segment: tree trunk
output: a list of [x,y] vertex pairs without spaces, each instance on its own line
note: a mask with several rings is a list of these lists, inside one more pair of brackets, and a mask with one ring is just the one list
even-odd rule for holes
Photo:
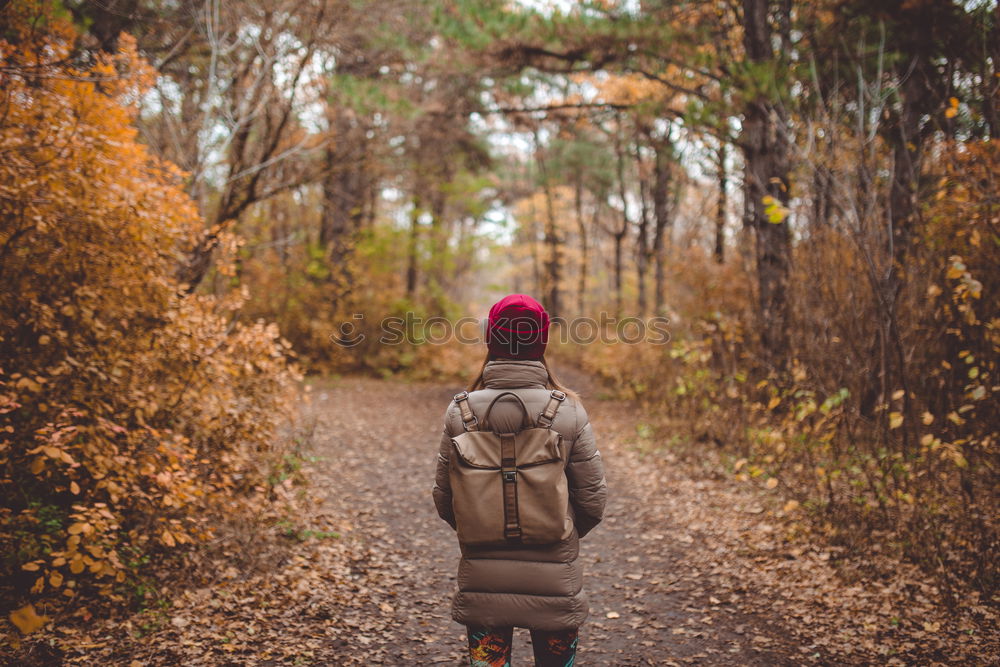
[[561,246],[562,240],[559,235],[551,186],[547,179],[543,176],[543,190],[546,202],[546,222],[544,232],[544,239],[547,255],[544,264],[544,279],[543,298],[547,310],[552,318],[560,317],[561,313],[560,293],[561,269],[562,260]]
[[614,275],[615,297],[615,315],[621,318],[623,310],[622,283],[622,250],[624,237],[624,233],[614,233]]
[[627,196],[624,172],[624,150],[621,143],[621,123],[620,118],[616,130],[614,145],[616,156],[617,176],[619,187],[619,192],[622,203],[622,216],[621,227],[613,231],[614,245],[614,278],[615,300],[615,315],[621,317],[623,313],[623,283],[622,250],[623,242],[628,230],[629,223],[627,207]]
[[545,157],[542,152],[541,143],[536,127],[534,132],[535,146],[535,155],[539,170],[545,203],[544,243],[547,252],[544,264],[544,273],[542,289],[542,300],[547,310],[552,318],[561,317],[560,288],[562,258],[561,247],[562,241],[560,237],[556,218],[555,205]]
[[655,227],[652,252],[655,264],[654,271],[654,315],[659,316],[664,312],[665,298],[666,248],[672,226],[672,214],[670,202],[671,158],[672,147],[669,135],[655,147],[656,150],[652,196]]
[[[435,176],[435,184],[429,193],[430,233],[430,260],[426,272],[428,281],[434,286],[434,295],[440,295],[448,277],[446,269],[446,257],[448,250],[448,240],[449,230],[445,229],[445,216],[447,200],[444,188],[450,176],[438,172]],[[438,308],[443,312],[444,304],[438,303]]]
[[724,141],[720,141],[717,153],[717,180],[718,186],[715,225],[714,251],[713,255],[717,264],[723,264],[725,260],[725,227],[728,204],[728,175],[726,162],[727,156],[727,146]]
[[830,169],[822,164],[817,164],[813,171],[813,204],[812,225],[813,229],[822,229],[829,226],[832,207],[832,178]]
[[[744,153],[747,170],[746,190],[750,205],[750,222],[757,238],[755,243],[758,290],[757,318],[764,350],[773,365],[783,369],[787,361],[788,329],[788,283],[790,271],[791,237],[787,218],[771,223],[768,213],[769,207],[787,208],[789,197],[788,181],[789,165],[788,147],[778,108],[764,94],[748,101],[745,109],[740,143]],[[744,45],[749,59],[758,64],[771,64],[775,59],[771,44],[772,32],[768,22],[768,0],[744,0]]]
[[636,269],[637,287],[637,316],[644,317],[647,313],[647,279],[648,267],[651,253],[648,235],[649,223],[649,215],[646,192],[648,187],[647,180],[643,174],[641,159],[641,150],[637,132],[635,147],[635,155],[638,177],[640,204],[640,215],[637,233],[636,249],[637,253]]
[[575,186],[574,208],[580,244],[581,257],[579,271],[577,293],[577,300],[578,316],[584,316],[586,312],[586,297],[588,262],[588,232],[583,213],[583,186],[582,175],[578,173]]
[[539,294],[543,294],[543,281],[541,265],[541,260],[539,256],[537,228],[536,228],[538,217],[534,202],[534,198],[531,198],[531,214],[527,226],[526,232],[531,263],[534,291]]
[[365,215],[367,183],[364,128],[356,126],[351,117],[341,109],[331,112],[330,124],[337,138],[336,148],[328,149],[325,153],[325,176],[322,182],[322,205],[319,240],[327,255],[329,281],[337,285],[341,292],[346,293],[352,282],[348,266],[355,234],[362,227]]
[[[410,218],[410,227],[407,250],[406,289],[406,297],[411,300],[415,297],[417,288],[418,276],[420,223],[419,219],[423,212],[421,195],[417,192],[413,197],[413,207]],[[418,184],[418,191],[423,185]]]
[[890,273],[891,286],[896,292],[901,284],[900,271],[904,264],[917,211],[917,199],[919,172],[919,161],[923,140],[920,128],[922,111],[918,100],[926,92],[916,73],[901,73],[905,78],[902,85],[903,92],[900,112],[896,127],[892,129],[893,167],[889,202],[891,234],[889,251],[893,261]]

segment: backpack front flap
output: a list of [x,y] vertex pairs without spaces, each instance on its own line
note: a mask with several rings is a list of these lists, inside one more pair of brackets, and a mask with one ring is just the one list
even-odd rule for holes
[[452,438],[454,454],[450,458],[449,474],[452,493],[452,501],[459,540],[464,544],[476,545],[504,542],[504,513],[500,467],[501,456],[499,439],[495,434],[485,431],[468,431]]
[[[450,475],[455,516],[460,540],[467,545],[506,544],[505,533],[504,483],[501,471],[501,443],[498,435],[488,431],[467,431],[452,438],[454,455],[450,462]],[[558,432],[545,428],[530,428],[514,435],[517,473],[517,510],[523,543],[549,543],[565,538],[572,526],[567,516],[567,493],[562,438]]]
[[532,428],[518,434],[516,443],[517,451],[517,493],[518,521],[521,532],[521,542],[525,544],[549,544],[565,539],[571,534],[573,526],[572,518],[568,510],[568,483],[565,473],[566,458],[562,438],[558,432],[547,428]]
[[[501,470],[501,450],[499,437],[490,431],[467,431],[452,438],[454,449],[463,464],[473,468],[493,470]],[[561,435],[554,430],[543,428],[529,428],[515,435],[517,468],[561,461],[563,457],[560,449]]]
[[483,426],[487,427],[492,409],[499,399],[509,396],[516,400],[523,412],[522,430],[516,433],[498,434],[487,428],[480,429],[480,422],[469,406],[467,391],[455,396],[466,431],[452,438],[454,455],[450,457],[449,468],[453,506],[459,538],[466,545],[495,545],[507,543],[546,544],[565,539],[572,531],[573,525],[568,502],[568,485],[565,473],[566,459],[561,434],[551,428],[558,407],[566,397],[565,393],[553,389],[547,404],[533,426],[521,396],[509,390],[493,397],[483,416]]

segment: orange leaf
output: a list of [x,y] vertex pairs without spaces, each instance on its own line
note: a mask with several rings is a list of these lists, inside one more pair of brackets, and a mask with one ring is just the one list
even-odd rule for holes
[[68,531],[70,535],[76,535],[82,533],[86,533],[90,532],[90,525],[85,522],[80,522],[72,524],[69,528]]
[[46,616],[37,614],[32,604],[29,604],[21,608],[11,612],[9,616],[10,621],[16,626],[21,633],[26,635],[39,629],[45,625],[50,619]]

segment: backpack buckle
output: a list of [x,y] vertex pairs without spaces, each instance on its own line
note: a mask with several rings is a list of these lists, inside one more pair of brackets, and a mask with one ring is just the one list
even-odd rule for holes
[[508,483],[512,483],[516,482],[516,470],[502,470],[503,481]]
[[560,402],[564,401],[567,397],[566,393],[559,390],[551,390],[551,396]]

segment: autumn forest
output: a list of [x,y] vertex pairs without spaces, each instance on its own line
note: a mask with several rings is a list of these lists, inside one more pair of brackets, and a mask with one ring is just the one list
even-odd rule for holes
[[483,363],[481,317],[505,293],[531,294],[553,317],[547,361],[584,398],[607,468],[611,502],[604,523],[582,545],[592,615],[581,633],[579,665],[996,664],[1000,657],[1000,162],[1000,8],[994,0],[171,0],[0,0],[0,663],[15,665],[343,665],[466,664],[464,629],[447,616],[458,549],[429,496],[442,414]]

